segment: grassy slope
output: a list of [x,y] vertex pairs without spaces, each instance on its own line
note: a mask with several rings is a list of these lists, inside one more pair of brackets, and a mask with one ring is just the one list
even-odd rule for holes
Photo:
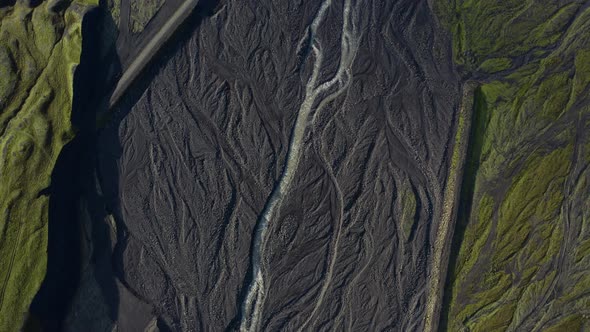
[[48,197],[39,193],[49,186],[51,173],[61,149],[74,135],[70,122],[73,92],[73,74],[81,54],[81,22],[84,11],[94,0],[80,0],[56,11],[49,8],[50,2],[45,2],[33,9],[19,2],[13,7],[0,8],[0,200],[0,331],[17,330],[22,323],[26,312],[44,277],[46,268]]
[[458,237],[453,255],[458,255],[450,268],[444,328],[454,332],[468,327],[472,331],[556,329],[574,331],[590,327],[590,177],[587,166],[590,162],[590,115],[588,85],[590,78],[590,10],[580,1],[563,2],[526,0],[476,1],[456,1],[440,0],[436,2],[438,15],[453,35],[455,61],[466,75],[473,77],[482,84],[475,92],[473,129],[462,193],[461,208],[456,232]]

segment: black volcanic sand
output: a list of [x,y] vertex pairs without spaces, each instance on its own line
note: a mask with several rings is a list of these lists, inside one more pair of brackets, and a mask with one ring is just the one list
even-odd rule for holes
[[140,330],[157,319],[159,328],[191,331],[236,329],[244,318],[241,311],[252,277],[253,235],[262,212],[286,165],[293,128],[307,94],[306,88],[317,61],[312,45],[318,45],[323,59],[317,70],[317,84],[328,82],[337,74],[341,63],[343,28],[350,41],[352,59],[340,81],[314,98],[302,143],[296,147],[302,154],[276,214],[269,221],[261,255],[266,297],[260,308],[260,329],[267,330],[297,329],[322,330],[419,330],[423,329],[429,254],[441,208],[453,123],[459,104],[459,76],[453,71],[448,38],[437,25],[427,1],[352,1],[347,25],[343,17],[343,1],[332,0],[314,35],[309,28],[323,3],[294,1],[210,2],[201,6],[133,86],[98,139],[98,170],[107,210],[117,222],[113,243],[108,245],[111,274],[97,280],[107,298],[111,319],[123,330]]

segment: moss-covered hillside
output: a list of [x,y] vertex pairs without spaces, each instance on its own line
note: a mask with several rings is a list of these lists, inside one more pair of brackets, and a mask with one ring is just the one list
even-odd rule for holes
[[50,176],[61,149],[75,135],[70,122],[73,96],[73,76],[81,54],[81,25],[83,16],[90,6],[97,4],[95,0],[77,0],[73,2],[61,0],[52,0],[36,4],[20,0],[13,4],[0,7],[0,331],[15,331],[21,326],[29,306],[45,275],[47,260],[47,225],[49,197],[42,191],[50,186]]
[[473,122],[459,214],[448,275],[442,328],[451,331],[469,330],[474,331],[579,331],[590,326],[590,152],[590,9],[587,1],[502,0],[498,1],[444,1],[436,1],[439,17],[446,28],[452,32],[454,58],[466,81],[473,80],[479,85],[474,94]]

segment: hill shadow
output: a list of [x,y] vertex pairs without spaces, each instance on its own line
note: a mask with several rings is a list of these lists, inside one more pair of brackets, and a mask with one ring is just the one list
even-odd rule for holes
[[[93,221],[105,218],[104,210],[96,193],[93,171],[96,155],[96,117],[98,110],[95,103],[108,81],[106,66],[120,67],[114,55],[108,65],[100,55],[105,28],[112,28],[115,24],[109,14],[100,7],[89,11],[84,18],[82,26],[82,49],[80,62],[75,71],[73,84],[74,88],[71,122],[76,132],[76,137],[62,148],[51,176],[51,185],[43,194],[49,194],[47,268],[46,276],[30,307],[30,314],[24,329],[28,331],[62,331],[64,320],[69,312],[72,301],[78,291],[83,265],[87,263],[82,250],[85,231],[92,233],[93,238],[105,239],[104,234],[108,232],[103,223],[92,222],[92,230],[85,230],[81,217],[81,206],[84,199],[88,200],[88,211],[93,217]],[[110,277],[102,278],[101,286],[103,294],[112,303],[119,302],[114,278]],[[91,261],[98,261],[97,256],[101,254],[100,250],[92,252]],[[102,246],[109,247],[108,236]]]
[[473,205],[473,196],[482,153],[483,141],[488,119],[487,103],[480,87],[477,87],[474,92],[473,115],[473,119],[470,132],[465,169],[460,194],[460,198],[456,224],[451,244],[450,255],[444,291],[439,328],[440,331],[446,331],[447,328],[453,289],[453,276],[455,275],[457,262],[462,243],[464,238],[466,229],[471,221],[471,213]]

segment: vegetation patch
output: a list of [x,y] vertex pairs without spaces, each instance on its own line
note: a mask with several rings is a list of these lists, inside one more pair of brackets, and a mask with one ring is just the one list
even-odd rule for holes
[[415,219],[417,204],[415,195],[410,186],[409,183],[405,183],[408,186],[401,190],[400,200],[401,208],[401,222],[403,230],[406,240],[410,239],[412,229]]
[[[155,15],[159,10],[165,2],[165,0],[131,0],[131,28],[133,33],[139,33],[143,31],[145,27],[149,22]],[[115,1],[121,1],[119,0],[112,0]]]
[[509,69],[512,65],[512,60],[509,58],[502,57],[504,58],[493,58],[485,60],[480,66],[479,69],[480,71],[488,73],[493,73]]
[[586,151],[589,110],[586,106],[588,102],[590,31],[590,9],[581,6],[582,1],[553,2],[532,0],[488,2],[460,1],[436,1],[435,7],[441,22],[452,33],[454,58],[461,71],[481,78],[481,85],[474,93],[474,109],[472,131],[465,173],[453,255],[457,255],[449,269],[445,321],[442,327],[450,331],[467,329],[474,331],[543,329],[552,326],[577,330],[587,327],[588,308],[590,292],[590,260],[586,259],[590,247],[589,178]]
[[568,25],[575,16],[583,1],[570,1],[565,5],[559,2],[538,0],[505,0],[493,2],[470,0],[441,0],[436,3],[435,7],[442,22],[453,35],[453,42],[454,58],[457,64],[464,66],[470,70],[474,70],[487,60],[500,57],[512,57],[521,56],[536,49],[556,44],[565,33]]
[[0,270],[0,331],[19,330],[31,302],[45,276],[47,261],[47,223],[49,198],[42,193],[50,184],[50,177],[61,149],[74,135],[70,120],[72,107],[74,70],[80,59],[82,18],[86,9],[95,4],[90,1],[76,1],[67,8],[59,10],[47,1],[34,8],[27,7],[25,2],[17,2],[2,18],[0,29],[0,69],[7,71],[0,76],[1,102],[0,124],[0,212]]
[[122,0],[108,0],[107,2],[107,6],[116,25],[117,26],[119,26],[120,21],[121,1]]

